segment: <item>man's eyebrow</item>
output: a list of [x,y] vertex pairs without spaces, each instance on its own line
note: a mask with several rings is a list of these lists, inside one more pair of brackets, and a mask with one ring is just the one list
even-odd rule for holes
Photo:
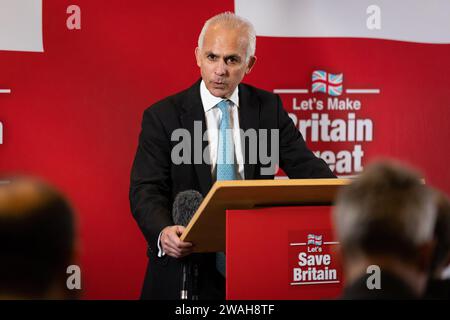
[[[231,58],[241,59],[240,55],[236,53],[234,54],[230,54],[223,57],[225,60]],[[206,56],[213,55],[219,57],[219,55],[211,51],[206,51],[205,54]]]
[[236,54],[233,54],[225,56],[224,57],[225,60],[230,58],[241,59],[240,55]]

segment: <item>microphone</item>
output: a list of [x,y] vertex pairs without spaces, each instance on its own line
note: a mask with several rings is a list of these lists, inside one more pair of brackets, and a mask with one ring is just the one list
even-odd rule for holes
[[187,226],[192,217],[195,213],[203,200],[203,196],[198,191],[194,190],[187,190],[177,194],[173,203],[172,216],[173,220],[176,225],[181,225],[185,227]]
[[[174,201],[172,211],[172,217],[175,224],[178,225],[187,226],[203,200],[202,194],[195,190],[187,190],[177,194]],[[182,268],[181,288],[180,295],[181,300],[188,300],[188,284],[191,272],[191,259],[183,259]],[[198,300],[197,286],[198,270],[198,266],[194,264],[194,281],[191,281],[193,291],[192,296],[192,300]]]

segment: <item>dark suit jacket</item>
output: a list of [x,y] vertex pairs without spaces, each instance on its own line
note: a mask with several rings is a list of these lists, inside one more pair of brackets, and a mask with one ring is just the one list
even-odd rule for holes
[[[181,265],[178,260],[166,256],[162,258],[157,257],[157,239],[162,228],[174,224],[171,217],[171,209],[174,198],[180,192],[191,189],[196,190],[206,196],[212,185],[211,169],[209,164],[183,164],[175,165],[171,160],[171,149],[180,142],[171,140],[171,134],[175,129],[182,128],[188,129],[192,137],[191,145],[194,146],[194,121],[201,121],[203,133],[206,129],[205,117],[200,95],[200,79],[190,88],[156,103],[144,112],[138,147],[131,173],[130,200],[132,213],[148,243],[148,251],[149,263],[141,297],[155,299],[179,299]],[[239,84],[239,120],[241,129],[279,129],[279,146],[280,166],[290,178],[326,178],[335,177],[323,160],[316,158],[307,147],[301,135],[284,109],[279,96],[244,84]],[[224,280],[215,269],[215,254],[198,254],[200,261],[200,298],[224,298]],[[273,175],[261,175],[262,163],[258,160],[256,164],[251,164],[248,152],[245,152],[244,179],[273,179]],[[209,142],[203,141],[203,151]],[[247,150],[249,141],[242,146]]]

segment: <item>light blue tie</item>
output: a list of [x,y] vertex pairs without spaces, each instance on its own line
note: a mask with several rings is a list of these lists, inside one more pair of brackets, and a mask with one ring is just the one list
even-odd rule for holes
[[229,107],[229,100],[223,100],[217,105],[222,114],[221,120],[219,128],[219,137],[217,163],[217,176],[216,180],[236,180],[236,176],[234,156],[234,147],[231,126]]
[[[217,181],[222,180],[236,180],[236,170],[234,158],[234,147],[232,135],[231,126],[229,107],[229,100],[223,100],[217,104],[222,114],[219,130],[219,137],[217,162],[216,166],[217,172],[216,170]],[[224,252],[216,252],[216,268],[225,278],[225,256]]]

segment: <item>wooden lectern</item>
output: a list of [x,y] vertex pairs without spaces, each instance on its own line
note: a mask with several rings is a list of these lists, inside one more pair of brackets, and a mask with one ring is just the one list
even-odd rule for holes
[[220,181],[215,183],[192,218],[181,238],[182,240],[194,243],[196,252],[226,252],[227,278],[227,299],[307,299],[332,298],[338,295],[342,288],[342,274],[336,252],[337,243],[334,238],[330,216],[331,206],[339,188],[349,183],[348,179],[284,179],[282,180],[254,180]]

